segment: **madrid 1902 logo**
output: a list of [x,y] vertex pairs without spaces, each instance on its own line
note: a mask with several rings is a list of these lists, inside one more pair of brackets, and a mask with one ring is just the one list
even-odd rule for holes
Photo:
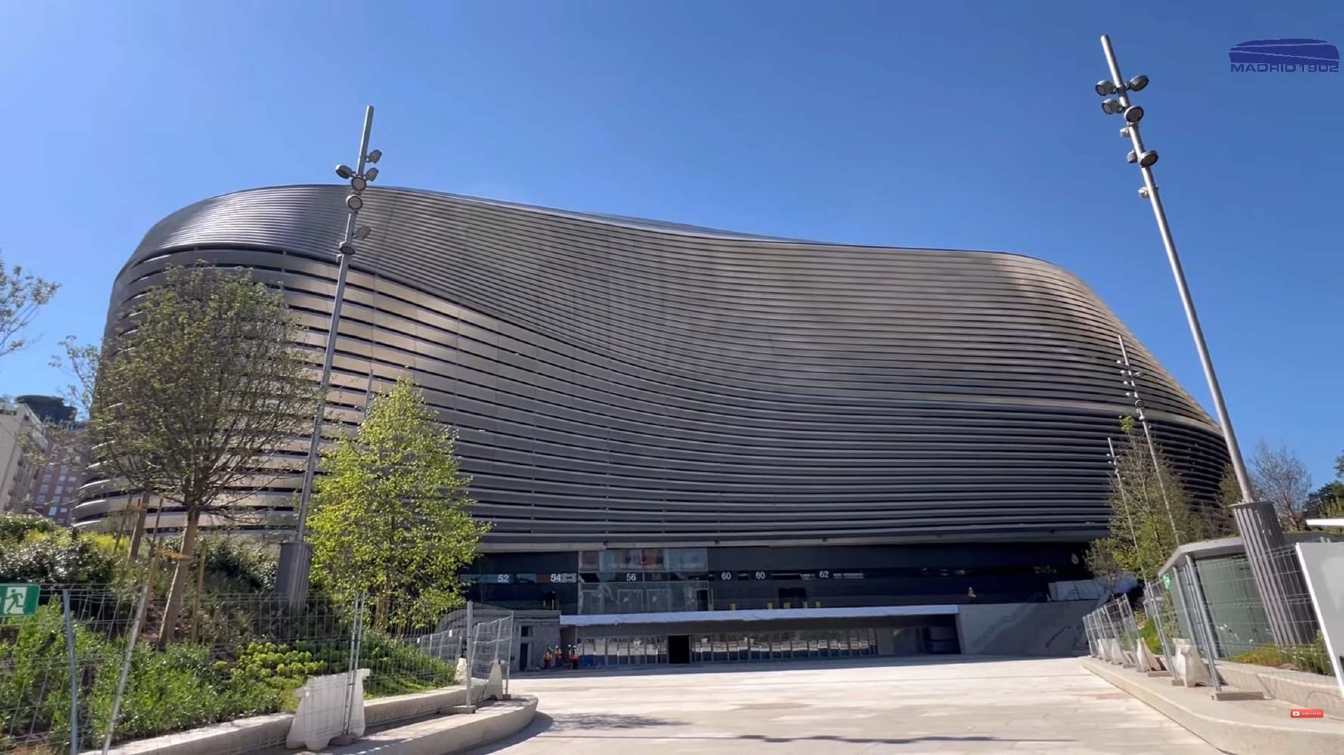
[[1322,40],[1310,39],[1267,39],[1242,42],[1229,49],[1230,71],[1238,73],[1337,73],[1339,69],[1339,51],[1335,45]]

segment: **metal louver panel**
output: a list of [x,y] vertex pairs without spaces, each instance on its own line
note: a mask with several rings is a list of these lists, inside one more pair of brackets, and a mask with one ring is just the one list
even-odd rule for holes
[[[328,433],[358,420],[371,378],[375,391],[409,369],[446,422],[458,428],[461,466],[472,475],[477,514],[494,522],[486,550],[539,550],[656,544],[878,543],[947,540],[1085,539],[1103,531],[1108,517],[1106,443],[1127,408],[1116,368],[1116,335],[1126,337],[1157,436],[1195,496],[1212,501],[1226,460],[1216,426],[1092,292],[1074,276],[1043,261],[1012,254],[848,246],[766,238],[616,217],[577,214],[423,191],[371,188],[360,218],[374,229],[355,255],[337,348]],[[283,290],[308,329],[315,362],[325,335],[336,273],[332,253],[344,224],[343,186],[297,186],[251,190],[206,200],[175,212],[152,228],[116,280],[109,316],[157,280],[167,265],[196,262],[245,267]],[[245,527],[282,526],[299,483],[305,439],[276,450],[254,489],[238,503]],[[80,526],[98,526],[127,499],[114,482],[94,479],[75,513]],[[162,515],[165,528],[181,524],[171,507]]]

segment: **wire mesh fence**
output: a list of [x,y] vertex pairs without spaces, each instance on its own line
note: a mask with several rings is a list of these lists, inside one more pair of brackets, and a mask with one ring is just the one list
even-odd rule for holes
[[1306,684],[1323,684],[1333,677],[1333,669],[1295,550],[1290,546],[1268,552],[1270,567],[1284,576],[1287,623],[1276,628],[1272,627],[1260,598],[1254,577],[1244,555],[1187,562],[1180,569],[1181,585],[1189,584],[1202,591],[1206,610],[1201,613],[1191,612],[1192,623],[1203,628],[1211,655],[1226,664],[1224,674],[1253,672],[1260,676],[1297,681]]
[[1286,595],[1288,626],[1272,627],[1260,598],[1255,578],[1243,553],[1224,554],[1197,559],[1186,556],[1169,565],[1157,581],[1145,582],[1140,606],[1143,612],[1135,613],[1127,596],[1108,601],[1087,615],[1083,621],[1091,656],[1139,671],[1166,671],[1186,686],[1207,686],[1220,693],[1225,685],[1239,691],[1261,693],[1300,703],[1341,710],[1340,692],[1297,555],[1292,546],[1270,551],[1270,565],[1289,588]]
[[[41,585],[35,614],[0,618],[0,751],[76,752],[214,723],[281,711],[306,711],[320,730],[338,735],[363,731],[362,698],[438,689],[469,682],[458,674],[459,664],[479,674],[478,698],[501,695],[507,678],[513,638],[512,614],[484,607],[485,622],[450,615],[431,627],[399,627],[383,622],[361,596],[350,604],[316,599],[295,611],[269,594],[218,594],[188,606],[168,643],[163,601],[146,589]],[[245,752],[279,745],[273,730],[259,729],[256,739],[238,738],[223,752]]]
[[468,665],[472,685],[479,679],[485,680],[486,686],[483,696],[499,696],[508,694],[508,681],[511,665],[511,652],[513,640],[513,617],[510,615],[477,624],[473,630]]

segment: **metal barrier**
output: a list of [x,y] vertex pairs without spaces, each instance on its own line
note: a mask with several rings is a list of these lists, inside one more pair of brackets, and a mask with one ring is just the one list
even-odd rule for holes
[[[348,604],[315,599],[296,612],[270,594],[214,594],[185,610],[176,641],[161,649],[157,632],[164,612],[163,598],[144,588],[39,585],[35,614],[0,616],[0,751],[83,751],[230,718],[280,710],[297,693],[328,709],[318,712],[339,733],[363,728],[351,713],[362,709],[356,698],[414,692],[469,682],[455,675],[458,658],[470,654],[466,635],[477,636],[468,666],[479,659],[487,671],[497,664],[507,685],[513,626],[512,613],[485,607],[480,612],[495,617],[485,624],[440,622],[444,629],[405,631],[376,620],[378,608],[360,595]],[[211,704],[196,723],[171,708],[174,694],[185,696],[180,704],[195,711],[202,700]],[[239,743],[232,752],[247,752],[284,743],[260,740]],[[308,683],[316,679],[336,684],[334,694],[316,695]]]
[[[1303,586],[1285,596],[1295,623],[1288,634],[1298,642],[1276,638],[1259,597],[1256,582],[1244,554],[1222,554],[1197,560],[1186,554],[1169,564],[1158,580],[1144,583],[1141,615],[1135,613],[1127,597],[1114,598],[1083,617],[1090,656],[1140,671],[1168,671],[1184,684],[1206,686],[1219,693],[1230,678],[1248,692],[1296,686],[1305,690],[1329,688],[1334,673],[1304,580],[1299,577],[1285,582]],[[1268,553],[1279,573],[1291,576],[1302,573],[1295,549],[1288,546]]]

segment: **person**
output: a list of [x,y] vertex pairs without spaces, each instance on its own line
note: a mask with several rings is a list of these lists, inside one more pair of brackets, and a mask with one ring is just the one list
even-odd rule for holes
[[550,647],[547,647],[543,655],[542,661],[543,669],[550,669],[553,661],[553,655]]

